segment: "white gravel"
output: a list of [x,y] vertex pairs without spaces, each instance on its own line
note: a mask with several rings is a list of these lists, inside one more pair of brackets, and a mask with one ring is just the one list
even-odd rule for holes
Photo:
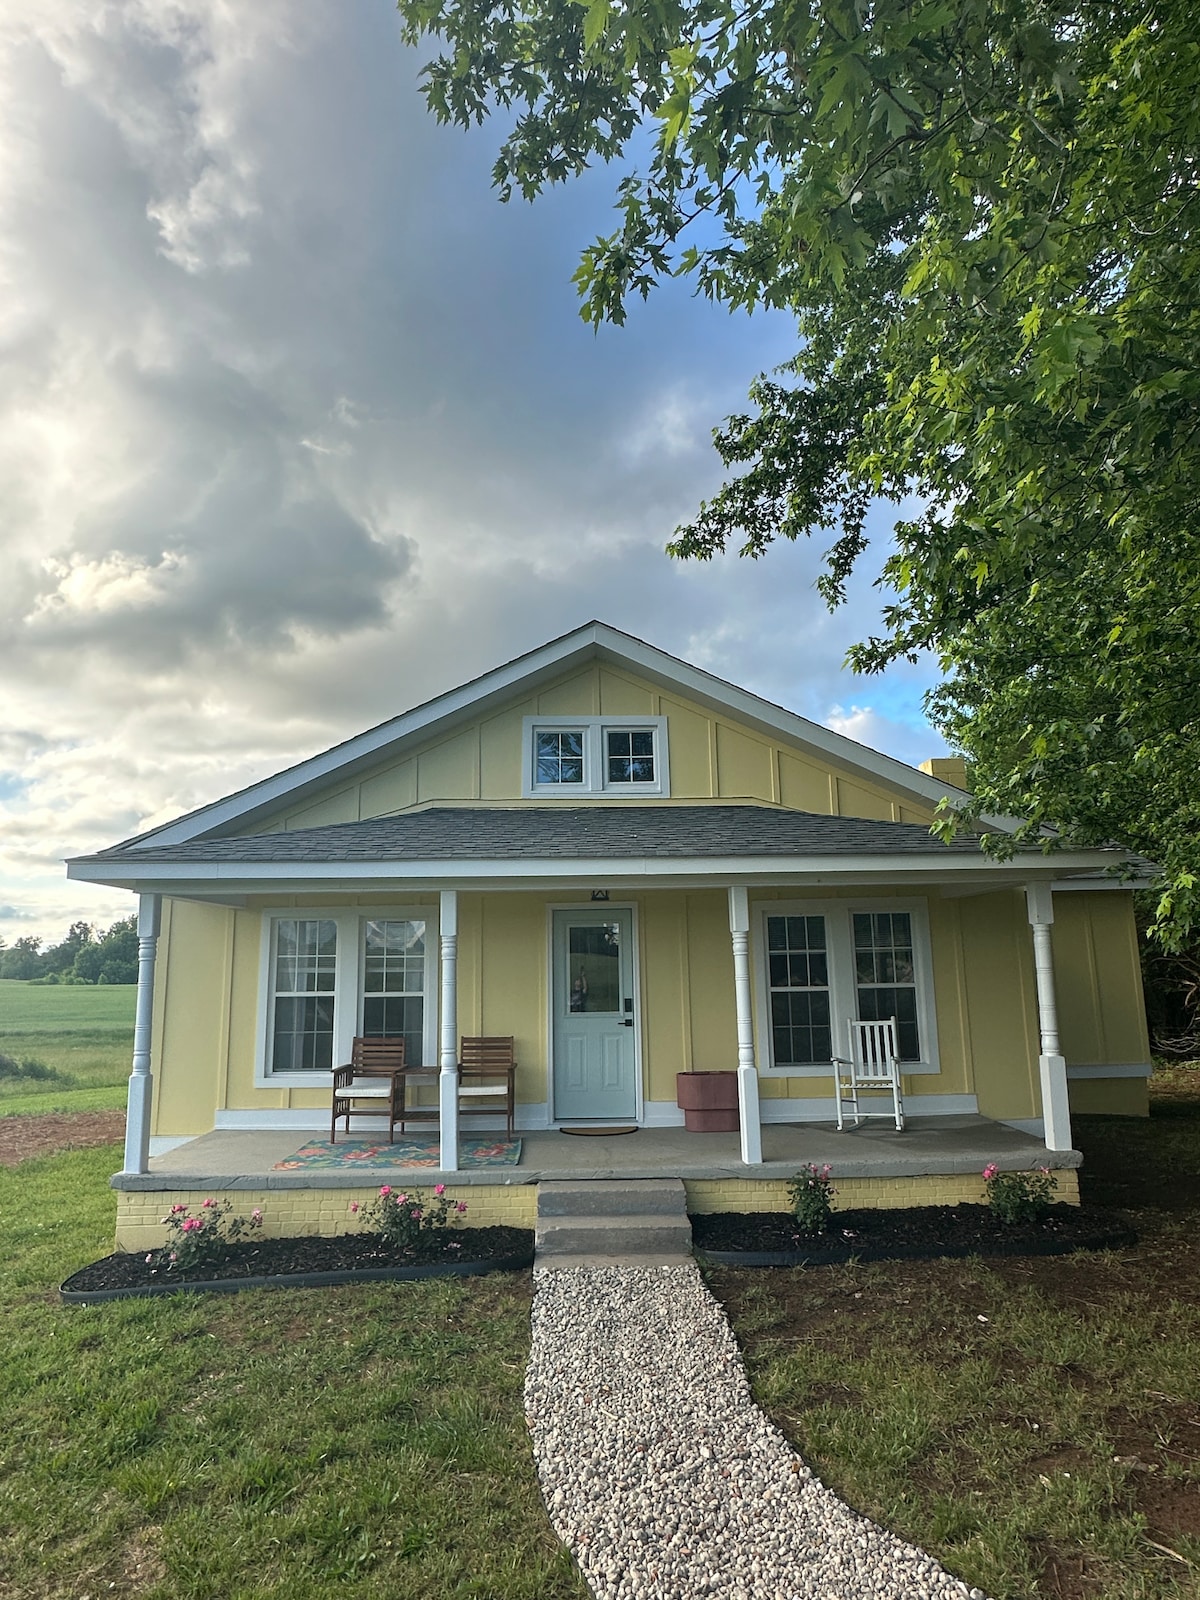
[[936,1561],[847,1508],[807,1468],[752,1400],[735,1342],[721,1308],[706,1290],[693,1263],[654,1267],[599,1266],[536,1270],[532,1346],[524,1399],[539,1478],[552,1523],[600,1600],[883,1600],[984,1600],[982,1593],[952,1578]]

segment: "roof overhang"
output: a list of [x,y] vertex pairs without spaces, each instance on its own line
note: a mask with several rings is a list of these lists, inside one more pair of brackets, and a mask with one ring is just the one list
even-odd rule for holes
[[[114,888],[232,904],[259,896],[404,893],[446,889],[485,890],[592,888],[635,890],[736,885],[788,887],[919,885],[957,892],[977,893],[1033,881],[1068,881],[1077,874],[1091,888],[1124,887],[1117,878],[1098,875],[1097,852],[1062,852],[1037,853],[1001,862],[980,853],[914,855],[589,858],[563,859],[393,860],[338,862],[223,862],[78,860],[67,866],[70,878]],[[1115,874],[1122,863],[1114,854],[1111,864]]]

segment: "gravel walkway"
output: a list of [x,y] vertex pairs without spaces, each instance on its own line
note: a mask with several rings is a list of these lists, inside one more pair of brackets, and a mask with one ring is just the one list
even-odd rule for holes
[[852,1512],[815,1478],[752,1400],[730,1326],[691,1263],[662,1267],[582,1267],[536,1271],[532,1346],[524,1396],[536,1464],[552,1523],[600,1600],[896,1600],[983,1600],[982,1593],[953,1579],[930,1557]]

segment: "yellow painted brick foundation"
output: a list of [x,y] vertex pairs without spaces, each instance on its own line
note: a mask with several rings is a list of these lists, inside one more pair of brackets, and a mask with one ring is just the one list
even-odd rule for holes
[[[933,1175],[886,1178],[836,1178],[837,1209],[883,1209],[982,1202],[985,1197],[982,1177],[973,1175]],[[789,1209],[787,1181],[721,1180],[684,1180],[688,1212],[694,1214],[725,1212],[771,1212]],[[1056,1200],[1072,1204],[1079,1204],[1077,1172],[1068,1169],[1055,1172],[1057,1183]]]
[[[247,1217],[255,1207],[263,1211],[262,1236],[267,1237],[329,1236],[359,1230],[349,1205],[356,1200],[360,1205],[377,1196],[377,1187],[327,1189],[307,1188],[220,1191],[217,1197],[231,1200],[234,1214]],[[165,1236],[162,1220],[172,1204],[180,1203],[196,1209],[213,1190],[118,1191],[116,1249],[124,1251],[143,1251],[163,1245]],[[451,1201],[463,1200],[469,1208],[460,1223],[471,1226],[504,1225],[533,1228],[536,1217],[536,1185],[465,1185],[446,1188]]]

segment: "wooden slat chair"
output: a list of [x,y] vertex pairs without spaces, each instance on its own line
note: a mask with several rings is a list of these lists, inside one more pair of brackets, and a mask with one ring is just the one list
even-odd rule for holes
[[[896,1037],[896,1018],[883,1021],[863,1021],[851,1018],[848,1022],[849,1058],[834,1057],[835,1097],[838,1130],[842,1130],[848,1119],[854,1127],[867,1117],[894,1117],[896,1131],[902,1131],[904,1124],[900,1074]],[[869,1110],[860,1102],[860,1093],[871,1095],[887,1094],[890,1102]]]
[[405,1041],[403,1037],[356,1037],[353,1042],[350,1063],[334,1068],[330,1142],[335,1144],[337,1123],[344,1120],[346,1136],[350,1137],[350,1117],[387,1115],[389,1124],[389,1142],[393,1142],[396,1123],[403,1118],[405,1075]]
[[493,1115],[500,1110],[504,1112],[508,1139],[513,1139],[515,1124],[515,1075],[514,1036],[465,1036],[461,1039],[459,1067],[459,1115]]

